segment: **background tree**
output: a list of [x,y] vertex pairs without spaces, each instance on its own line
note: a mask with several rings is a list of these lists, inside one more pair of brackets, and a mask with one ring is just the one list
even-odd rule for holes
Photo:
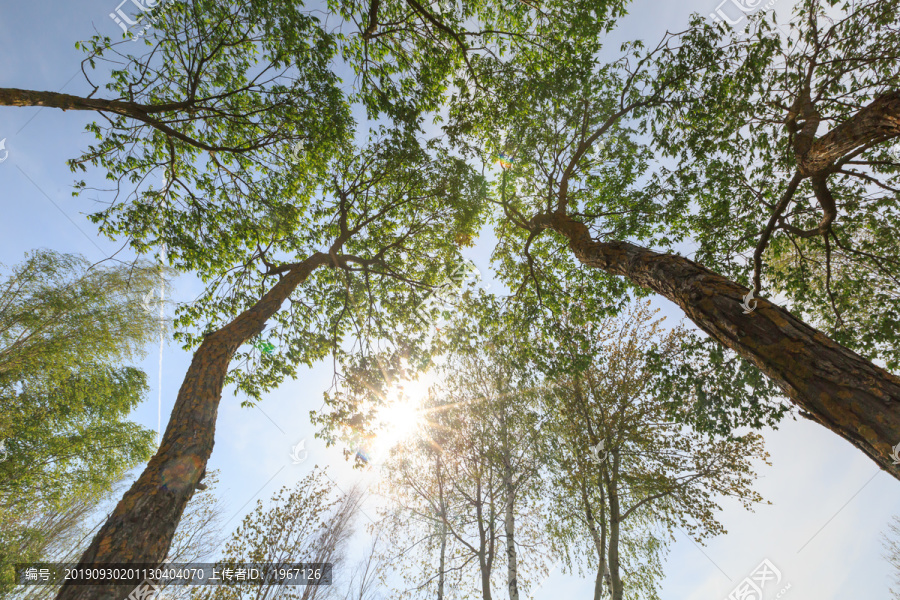
[[148,458],[153,450],[153,432],[127,420],[127,416],[148,391],[144,372],[121,363],[144,356],[146,345],[161,325],[147,308],[146,296],[153,287],[166,283],[154,266],[92,265],[81,256],[39,249],[27,255],[24,262],[12,268],[0,283],[0,400],[4,409],[0,417],[0,436],[4,449],[0,470],[0,514],[2,545],[0,561],[4,588],[11,582],[12,564],[64,553],[61,547],[75,538],[80,530],[80,519],[91,512],[128,470]]
[[[396,461],[387,467],[386,477],[379,493],[388,498],[389,506],[382,518],[383,527],[389,534],[395,548],[389,559],[405,577],[408,586],[401,591],[404,597],[421,598],[440,596],[444,598],[464,597],[469,594],[488,600],[493,597],[493,587],[500,584],[498,566],[502,565],[503,515],[502,481],[490,461],[483,431],[476,419],[461,419],[458,413],[449,419],[440,419],[439,431],[433,431],[434,442],[418,440],[418,451],[408,443],[396,449]],[[442,433],[444,428],[455,427],[460,434],[451,436]]]
[[98,526],[97,519],[105,515],[104,508],[123,491],[128,475],[124,475],[108,488],[92,489],[79,489],[79,494],[64,494],[53,506],[39,505],[32,509],[24,507],[12,513],[3,513],[4,520],[0,525],[0,533],[4,540],[4,553],[9,564],[4,573],[3,590],[0,597],[12,600],[47,600],[56,596],[59,586],[42,585],[20,586],[14,584],[13,568],[19,557],[29,561],[66,563],[75,561],[95,533]]
[[[286,486],[274,495],[267,509],[259,499],[254,511],[247,515],[226,544],[223,558],[215,563],[218,569],[233,568],[242,563],[332,563],[334,575],[342,571],[346,560],[347,544],[352,535],[354,524],[363,495],[356,487],[345,493],[338,491],[325,472],[317,468],[290,489]],[[239,598],[321,600],[342,597],[336,585],[269,585],[245,584],[207,586],[190,586],[190,597],[194,599],[235,599]]]
[[[766,458],[760,435],[753,433],[723,437],[695,431],[671,419],[667,399],[655,396],[652,381],[657,375],[646,351],[651,348],[671,361],[679,361],[683,329],[662,330],[662,319],[653,320],[649,303],[636,303],[618,318],[580,327],[564,322],[557,325],[556,354],[577,352],[579,358],[587,354],[593,362],[588,368],[560,379],[547,396],[546,414],[557,415],[558,448],[553,454],[556,489],[560,495],[581,498],[581,514],[563,516],[565,520],[587,522],[588,528],[580,532],[594,541],[598,557],[597,584],[608,563],[612,599],[624,599],[626,588],[633,588],[628,597],[656,597],[655,589],[662,575],[658,554],[675,527],[682,527],[697,540],[726,531],[715,517],[720,497],[737,497],[747,509],[763,499],[751,488],[754,476],[751,460]],[[650,565],[631,564],[630,577],[622,577],[623,549],[634,550],[634,542],[644,543]],[[642,532],[623,545],[621,538],[622,525],[633,517],[643,521],[629,533]],[[562,364],[572,364],[572,355]]]
[[[396,548],[390,559],[406,574],[405,596],[459,598],[473,593],[486,600],[497,596],[497,587],[505,588],[508,598],[519,598],[547,567],[546,540],[540,518],[542,511],[540,424],[535,387],[529,371],[517,368],[513,353],[496,300],[484,296],[475,301],[470,292],[463,295],[463,312],[441,330],[441,355],[435,358],[437,382],[422,411],[423,427],[415,438],[397,446],[384,466],[386,475],[380,493],[389,499],[382,525]],[[376,387],[367,382],[359,388],[359,395],[372,394]],[[331,399],[335,409],[339,401],[350,402],[348,395]]]
[[379,553],[380,533],[374,535],[368,550],[355,566],[346,587],[344,600],[380,600],[384,597],[381,593],[385,576],[384,564]]
[[882,532],[882,540],[886,553],[884,556],[894,570],[893,577],[893,585],[898,587],[890,588],[892,600],[900,599],[900,516],[893,515],[886,531]]

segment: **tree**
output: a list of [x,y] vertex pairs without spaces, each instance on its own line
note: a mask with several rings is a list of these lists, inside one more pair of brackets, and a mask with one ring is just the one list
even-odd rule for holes
[[[115,559],[130,562],[162,562],[183,509],[201,479],[213,445],[215,418],[223,386],[232,381],[253,399],[288,375],[293,375],[298,362],[310,363],[340,349],[341,340],[348,330],[367,329],[387,338],[400,336],[395,324],[409,321],[408,305],[450,265],[460,262],[455,240],[444,238],[446,231],[470,232],[479,222],[479,215],[459,202],[459,197],[479,197],[482,180],[462,163],[431,147],[439,158],[432,158],[415,138],[385,137],[354,153],[351,147],[331,165],[331,181],[323,185],[322,196],[306,209],[309,221],[303,232],[286,231],[273,239],[244,268],[225,279],[230,285],[221,296],[214,285],[193,306],[183,308],[180,325],[208,319],[207,334],[195,337],[188,333],[178,334],[189,345],[200,342],[178,396],[160,448],[80,560],[85,564]],[[279,353],[263,354],[251,350],[238,353],[239,347],[259,335],[270,318],[279,325],[267,338],[278,342]],[[127,585],[109,585],[101,597],[127,595]],[[60,598],[79,597],[79,586],[63,586]],[[364,298],[368,306],[384,302],[376,312],[354,304],[354,298]],[[229,374],[230,361],[235,354],[246,360]],[[283,253],[293,253],[297,262],[285,262]],[[279,310],[290,299],[288,311]]]
[[147,392],[146,374],[121,362],[139,357],[159,326],[142,301],[151,287],[160,284],[159,272],[150,266],[91,266],[82,256],[39,250],[26,255],[25,261],[11,269],[0,284],[0,399],[5,409],[0,418],[0,435],[4,448],[0,471],[0,521],[2,525],[2,563],[4,586],[10,582],[12,563],[36,560],[50,552],[54,554],[78,532],[79,520],[90,512],[126,471],[151,456],[154,432],[129,421],[126,417]]
[[[542,201],[525,208],[500,193],[507,220],[499,226],[518,254],[545,241],[536,239],[550,229],[566,240],[579,261],[663,294],[677,302],[702,329],[764,371],[806,411],[852,441],[896,475],[900,472],[887,459],[897,429],[896,410],[883,408],[885,399],[896,398],[898,385],[892,376],[766,301],[748,316],[736,312],[747,289],[679,257],[653,252],[623,240],[631,236],[647,243],[679,235],[677,216],[685,213],[687,193],[677,195],[678,202],[654,203],[654,186],[643,196],[630,189],[644,171],[623,124],[627,118],[638,124],[677,94],[682,77],[701,71],[710,53],[670,52],[665,47],[641,59],[637,72],[624,65],[591,73],[602,32],[612,24],[606,17],[621,11],[621,4],[555,2],[537,9],[523,2],[510,9],[486,2],[435,11],[410,1],[330,7],[344,18],[367,27],[341,47],[363,80],[358,97],[372,110],[380,108],[415,128],[422,108],[457,84],[447,132],[463,138],[493,127],[487,144],[496,151],[504,129],[517,134],[539,116],[555,118],[556,146],[536,138],[524,145],[516,163],[523,169],[540,162],[534,157],[555,156],[554,177],[537,177],[519,187]],[[295,174],[280,169],[267,177],[257,176],[262,157],[241,158],[242,151],[259,150],[283,167],[288,145],[301,135],[273,135],[274,122],[239,119],[209,130],[189,112],[193,109],[208,118],[215,116],[190,91],[205,82],[202,71],[181,72],[178,66],[217,64],[215,85],[227,86],[229,77],[250,81],[244,62],[258,38],[272,65],[291,64],[302,71],[305,58],[318,65],[330,54],[311,50],[313,40],[323,40],[312,21],[302,20],[293,6],[194,4],[182,4],[159,24],[160,48],[174,93],[159,104],[151,89],[136,115],[121,107],[93,107],[146,124],[139,111],[172,114],[169,125],[187,119],[182,139],[153,125],[151,148],[137,164],[97,156],[117,181],[126,168],[136,181],[170,167],[163,190],[144,189],[140,199],[99,216],[105,232],[130,236],[139,251],[165,241],[179,268],[196,269],[210,281],[236,274],[232,282],[252,280],[254,265],[275,264],[272,276],[305,265],[272,299],[308,275],[315,264],[302,263],[337,239],[326,235],[297,255],[285,231],[311,225],[293,203],[312,202],[334,156],[348,136],[336,135]],[[203,402],[200,422],[190,420],[193,410],[178,410],[179,427],[210,428],[210,417],[234,349],[259,330],[263,321],[249,319],[201,351],[197,369],[214,353],[217,359],[207,385],[215,402]],[[171,506],[161,510],[170,529],[181,512],[186,492],[202,473],[205,452],[174,445],[163,460],[185,476]],[[591,146],[615,128],[621,172],[590,180]],[[142,89],[148,62],[129,59],[127,68],[113,72],[113,91],[131,102],[130,89]],[[259,88],[243,97],[240,84],[222,93],[229,115],[266,106]],[[297,352],[286,360],[267,361],[254,391],[277,380],[300,359]],[[234,302],[224,302],[187,315],[186,321],[231,315]],[[222,141],[212,150],[196,145],[191,126]],[[180,164],[174,158],[199,149],[228,155],[206,155],[196,164]],[[160,560],[171,533],[163,533],[159,546],[140,551],[145,560]],[[173,34],[191,27],[214,36],[206,48],[204,36],[178,37]],[[613,227],[613,235],[592,239],[589,225]],[[278,35],[290,39],[291,56],[278,54]],[[643,66],[674,65],[654,80]],[[341,108],[325,103],[322,113],[340,121]],[[628,286],[606,277],[607,292],[621,292]],[[848,394],[862,410],[862,415],[846,410]],[[111,131],[109,149],[117,150],[124,141]],[[247,291],[240,289],[241,307],[253,306]],[[496,48],[496,53],[468,44],[468,38]],[[450,239],[466,240],[473,232],[455,230]],[[18,105],[28,104],[27,94],[11,93]],[[98,39],[89,52],[106,51],[106,42]],[[668,223],[644,219],[649,215],[673,217]],[[239,52],[225,42],[233,29]],[[196,48],[184,62],[179,47]],[[298,261],[281,263],[281,249]],[[266,288],[253,282],[255,301]],[[309,338],[312,356],[322,340]],[[580,180],[592,183],[582,191],[573,189]],[[300,20],[305,37],[291,33]],[[249,146],[232,146],[235,139],[253,141]],[[461,29],[468,19],[475,21],[475,30]],[[220,99],[216,89],[200,100]],[[411,83],[420,76],[426,83],[420,89]],[[708,28],[694,37],[708,40]],[[336,99],[330,87],[321,96]],[[210,445],[206,434],[199,447]],[[485,208],[473,199],[470,207]]]
[[[430,436],[434,441],[418,440],[418,451],[408,443],[395,451],[397,459],[386,467],[386,475],[380,493],[389,499],[389,506],[382,515],[380,526],[387,534],[394,551],[388,556],[396,569],[403,574],[409,586],[400,592],[403,597],[429,597],[454,598],[472,594],[487,600],[493,597],[492,588],[497,578],[497,563],[501,556],[503,521],[502,483],[488,457],[484,434],[476,419],[462,419],[458,413],[451,417],[436,419]],[[449,436],[443,430],[451,426],[458,435]],[[437,406],[435,413],[443,413]]]
[[[284,487],[272,497],[271,504],[267,509],[259,499],[254,511],[246,516],[239,527],[233,532],[225,547],[223,559],[216,563],[218,569],[235,568],[240,564],[253,563],[281,564],[302,563],[332,563],[335,572],[341,569],[346,560],[346,546],[353,533],[353,526],[364,494],[356,487],[345,493],[338,493],[324,471],[317,468],[301,480],[291,489]],[[331,585],[293,585],[244,583],[235,585],[191,586],[190,597],[194,599],[234,599],[238,598],[320,600],[339,597],[338,587]]]
[[[394,448],[384,470],[381,492],[390,502],[380,525],[396,548],[390,559],[404,572],[409,586],[403,593],[412,597],[461,598],[473,593],[487,600],[495,597],[497,585],[506,588],[509,599],[519,598],[548,563],[541,517],[543,510],[541,423],[531,371],[519,367],[495,299],[488,297],[474,298],[472,291],[463,294],[460,313],[441,329],[434,369],[438,380],[421,410],[423,422],[419,434]],[[330,399],[333,411],[365,413],[364,405],[373,401],[370,396],[391,396],[362,375],[357,375],[362,382],[357,389]],[[380,382],[391,384],[390,376]]]
[[[888,530],[882,533],[882,542],[886,551],[884,557],[889,563],[893,569],[893,585],[900,587],[900,540],[900,516],[894,515],[888,525]],[[891,588],[892,599],[895,600],[900,597],[900,589]]]
[[[450,130],[471,132],[471,151],[484,153],[504,136],[516,152],[515,165],[502,173],[494,194],[505,216],[500,226],[502,274],[513,287],[537,282],[527,297],[536,303],[556,305],[561,281],[577,281],[580,267],[595,270],[584,297],[595,319],[620,306],[629,287],[655,292],[676,303],[704,333],[763,372],[808,417],[838,433],[897,478],[900,468],[891,462],[891,448],[900,434],[900,380],[871,359],[893,360],[895,305],[896,249],[893,216],[885,222],[879,215],[895,203],[897,162],[884,151],[898,136],[897,70],[896,2],[869,2],[852,15],[829,22],[824,2],[801,2],[798,23],[803,44],[787,46],[758,15],[756,36],[749,41],[721,40],[724,30],[695,20],[692,30],[667,36],[656,48],[644,52],[640,43],[626,45],[623,60],[603,65],[591,54],[570,55],[571,68],[550,68],[526,55],[497,74],[498,83],[518,91],[514,107],[503,101],[456,109]],[[751,281],[761,291],[761,254],[774,233],[770,282],[787,296],[792,313],[762,297],[742,310],[749,291],[741,282]],[[670,250],[675,243],[694,240],[701,245],[697,258],[725,271],[727,278]],[[829,257],[840,248],[846,279],[835,286]],[[800,201],[792,214],[783,211],[805,192],[817,199],[822,218]],[[832,205],[840,195],[847,219],[836,222]],[[744,260],[739,252],[756,239],[756,260]],[[750,161],[753,176],[748,182],[736,167]],[[800,319],[807,312],[833,339]],[[674,109],[690,108],[685,120],[673,118]],[[815,128],[828,120],[829,131],[819,137]],[[674,171],[664,161],[673,157],[681,160]],[[841,310],[854,318],[840,324]],[[788,69],[777,61],[785,51]],[[658,252],[637,243],[663,246]],[[735,407],[751,414],[753,405]]]
[[118,496],[123,490],[124,475],[120,480],[112,483],[108,488],[92,489],[80,489],[77,494],[64,494],[53,506],[39,505],[34,508],[19,509],[14,513],[4,513],[0,531],[4,539],[4,546],[5,564],[2,598],[20,600],[46,600],[55,597],[59,586],[37,585],[20,587],[14,583],[13,567],[15,562],[73,562],[87,545],[95,532],[96,526],[92,526],[98,514],[110,499]]
[[[661,319],[653,321],[649,303],[637,303],[618,318],[581,326],[568,322],[557,323],[552,344],[541,344],[551,355],[571,354],[562,364],[571,364],[571,358],[586,356],[591,360],[590,366],[557,379],[547,395],[545,413],[555,415],[553,430],[556,446],[548,455],[553,463],[554,489],[559,497],[580,498],[578,514],[556,514],[564,529],[575,526],[580,534],[593,542],[598,557],[594,598],[601,598],[601,581],[608,571],[611,598],[622,600],[627,586],[647,597],[655,597],[660,573],[658,554],[666,542],[655,528],[670,536],[675,527],[681,527],[697,540],[724,532],[724,528],[715,518],[718,497],[737,497],[747,509],[763,499],[751,488],[754,476],[751,459],[766,459],[759,434],[716,436],[690,429],[672,419],[667,399],[654,393],[653,378],[657,376],[647,351],[652,348],[672,362],[680,360],[682,330],[662,331]],[[635,551],[635,543],[646,545],[641,552],[623,558],[623,547]],[[623,527],[639,521],[628,533],[631,540],[622,540]],[[630,577],[623,577],[621,564],[631,562]],[[637,557],[649,557],[649,564],[641,565]]]
[[344,600],[381,600],[382,596],[379,593],[381,583],[384,579],[383,563],[378,551],[380,540],[380,534],[375,534],[368,550],[355,567],[346,588]]

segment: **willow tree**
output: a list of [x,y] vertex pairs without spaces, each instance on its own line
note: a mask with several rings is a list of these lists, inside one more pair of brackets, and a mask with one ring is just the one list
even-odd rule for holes
[[[503,275],[519,292],[545,306],[555,306],[561,281],[584,279],[589,319],[619,309],[630,287],[640,293],[656,292],[678,305],[701,330],[728,352],[706,346],[706,357],[730,368],[744,382],[752,381],[749,364],[763,372],[807,417],[836,432],[898,478],[900,469],[891,459],[891,447],[900,440],[900,379],[877,363],[897,368],[897,213],[899,158],[887,151],[900,136],[898,5],[889,1],[861,2],[852,14],[841,14],[831,1],[806,0],[799,5],[794,27],[784,34],[762,12],[750,20],[748,39],[695,18],[691,30],[666,36],[657,47],[645,51],[641,43],[626,44],[623,59],[605,64],[589,51],[569,55],[567,65],[543,64],[528,57],[508,63],[489,84],[516,92],[516,100],[460,106],[448,129],[482,154],[501,141],[514,153],[514,162],[499,175],[494,197],[502,212],[500,258]],[[779,411],[762,410],[758,403],[712,401],[705,415],[711,427],[778,420]],[[694,261],[677,254],[677,244],[698,244]],[[769,299],[781,293],[789,310]]]
[[81,256],[38,249],[0,277],[0,440],[0,593],[12,588],[14,563],[72,556],[68,553],[86,518],[129,470],[147,460],[152,453],[154,432],[127,419],[128,415],[147,395],[146,373],[126,363],[141,358],[160,325],[142,306],[142,296],[160,282],[157,269],[145,266],[91,264]]
[[342,593],[345,583],[336,581],[349,570],[348,552],[364,498],[364,492],[356,486],[344,493],[330,479],[326,471],[316,468],[290,488],[285,486],[273,495],[267,507],[258,499],[255,507],[232,533],[224,545],[220,559],[214,563],[216,569],[238,569],[249,563],[272,565],[315,564],[329,564],[332,572],[327,578],[320,568],[316,570],[327,584],[318,582],[302,585],[291,582],[281,583],[282,578],[270,572],[264,583],[242,581],[216,585],[187,585],[179,596],[193,600],[244,600],[270,598],[274,600],[332,600],[349,597],[349,585],[346,596]]

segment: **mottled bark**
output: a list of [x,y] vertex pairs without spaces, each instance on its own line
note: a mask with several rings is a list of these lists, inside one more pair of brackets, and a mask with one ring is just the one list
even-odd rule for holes
[[63,110],[76,110],[103,111],[140,118],[149,114],[182,109],[190,106],[191,102],[170,103],[148,106],[126,101],[89,98],[55,92],[27,90],[12,88],[0,88],[0,106],[36,107],[34,106],[57,108]]
[[851,118],[836,127],[821,137],[810,142],[808,150],[804,148],[798,154],[798,161],[801,174],[809,176],[825,172],[839,160],[860,148],[900,136],[900,92],[894,91],[881,96],[862,109]]
[[804,414],[848,440],[896,478],[900,479],[900,466],[893,464],[891,456],[892,445],[900,443],[900,378],[837,343],[782,308],[764,299],[759,299],[755,310],[745,315],[740,304],[749,290],[688,259],[676,255],[662,254],[623,241],[601,242],[593,240],[584,224],[564,215],[555,214],[534,218],[533,225],[552,229],[566,237],[575,256],[585,265],[628,278],[637,285],[653,290],[677,304],[694,323],[713,338],[755,365],[776,383]]
[[[160,447],[138,479],[124,496],[81,557],[79,565],[87,566],[98,563],[161,564],[165,559],[173,536],[186,504],[196,489],[213,449],[216,418],[224,381],[230,361],[238,347],[263,330],[266,320],[273,316],[290,294],[316,268],[329,262],[328,254],[317,253],[289,270],[262,299],[227,325],[206,337],[196,351],[178,394]],[[115,584],[85,587],[66,584],[61,589],[56,600],[123,600],[135,586],[131,584]]]

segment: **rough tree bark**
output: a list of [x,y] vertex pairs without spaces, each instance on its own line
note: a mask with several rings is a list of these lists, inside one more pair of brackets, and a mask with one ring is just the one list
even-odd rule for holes
[[564,214],[550,214],[533,218],[533,226],[552,229],[567,238],[572,251],[582,264],[628,278],[637,285],[653,290],[677,304],[694,323],[713,338],[755,365],[776,383],[807,417],[841,435],[896,478],[900,479],[900,466],[893,464],[891,456],[892,446],[900,442],[900,378],[837,343],[782,308],[764,299],[759,299],[757,308],[748,314],[743,313],[741,302],[749,290],[686,258],[660,253],[622,241],[602,242],[594,240],[584,224]]
[[[224,381],[231,358],[239,346],[263,330],[266,320],[273,316],[295,288],[308,278],[314,269],[329,262],[329,254],[316,253],[290,269],[258,302],[227,325],[206,337],[197,350],[180,389],[159,449],[138,479],[123,497],[80,559],[79,567],[98,563],[143,564],[159,565],[164,561],[174,533],[186,504],[193,494],[204,472],[214,444],[215,424]],[[76,586],[66,583],[60,590],[56,600],[122,600],[135,588],[133,584],[114,583],[96,586]]]
[[796,152],[801,174],[805,176],[826,172],[835,164],[858,149],[900,136],[900,91],[894,91],[882,95],[860,110],[850,119],[809,143],[809,148]]

